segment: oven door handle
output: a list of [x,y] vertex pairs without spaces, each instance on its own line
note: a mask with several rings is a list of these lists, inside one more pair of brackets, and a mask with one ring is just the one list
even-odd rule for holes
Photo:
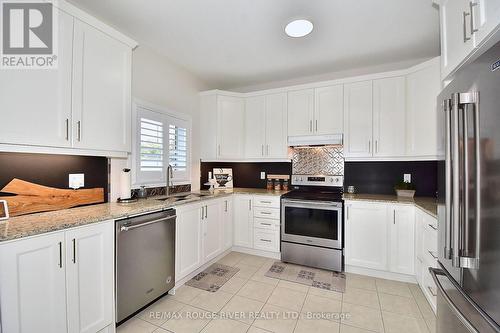
[[317,200],[311,201],[297,200],[287,199],[283,199],[282,201],[285,206],[293,206],[294,204],[307,205],[311,207],[320,206],[329,206],[337,208],[342,208],[342,204],[341,202],[323,201],[315,201]]

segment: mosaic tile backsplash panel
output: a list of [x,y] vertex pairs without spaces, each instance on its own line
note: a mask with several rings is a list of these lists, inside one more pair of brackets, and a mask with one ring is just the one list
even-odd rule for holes
[[317,174],[332,175],[344,175],[344,165],[343,146],[327,146],[325,147],[319,147],[297,148],[293,148],[292,171],[293,174],[313,175]]

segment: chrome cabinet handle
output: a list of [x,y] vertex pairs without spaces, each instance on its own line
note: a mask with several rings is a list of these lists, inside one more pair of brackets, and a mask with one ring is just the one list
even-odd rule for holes
[[348,205],[347,204],[346,211],[346,219],[349,220],[349,210],[350,206]]
[[201,209],[201,220],[205,219],[204,218],[204,206],[202,206]]
[[221,148],[219,143],[218,148],[218,156],[222,155],[221,154]]
[[81,121],[77,121],[77,140],[80,141],[81,141]]
[[269,212],[261,211],[260,213],[264,215],[270,215],[273,213]]
[[249,211],[251,211],[251,206],[252,202],[250,198],[249,200]]
[[266,145],[266,155],[269,156],[269,145]]
[[438,230],[436,229],[438,228],[433,225],[432,224],[428,224],[428,226],[434,230]]
[[261,222],[260,224],[262,225],[271,226],[271,224],[269,223],[265,223]]
[[434,259],[438,259],[438,258],[432,251],[428,250],[428,252]]
[[264,146],[262,143],[261,148],[261,156],[264,156]]
[[69,121],[68,117],[65,121],[66,131],[66,140],[69,141]]
[[395,226],[396,222],[396,210],[393,210],[393,223]]
[[309,128],[310,132],[313,132],[313,128],[312,121],[311,119],[309,122]]
[[262,200],[259,202],[267,204],[271,204],[273,202],[269,201],[262,201]]
[[72,262],[75,263],[76,263],[76,238],[73,238],[72,242],[73,248],[73,255]]
[[436,297],[437,295],[437,293],[433,292],[432,288],[429,286],[427,286],[428,289],[430,293],[433,297]]
[[225,204],[225,212],[229,211],[228,210],[228,202],[226,199]]
[[315,120],[315,130],[317,133],[318,129],[318,120]]
[[470,22],[471,34],[475,34],[474,33],[479,31],[480,30],[475,27],[476,26],[475,22],[475,18],[474,13],[475,15],[474,8],[476,7],[480,4],[472,1],[469,2],[470,12],[471,17]]
[[62,242],[60,242],[58,243],[59,249],[59,262],[58,266],[61,268],[63,267],[62,258]]
[[368,152],[371,153],[371,140],[369,140],[368,143]]
[[467,16],[468,16],[471,14],[464,11],[463,14],[463,31],[464,43],[465,43],[471,39],[471,37],[467,37],[467,26],[466,22]]
[[271,242],[271,240],[264,239],[260,239],[260,241],[269,242]]
[[377,154],[379,150],[378,145],[378,140],[375,140],[375,151]]
[[208,218],[208,206],[205,206],[205,218]]

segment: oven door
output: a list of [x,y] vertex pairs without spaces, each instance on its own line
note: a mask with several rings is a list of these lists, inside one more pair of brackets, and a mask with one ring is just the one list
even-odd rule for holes
[[342,249],[342,223],[343,219],[342,214],[342,203],[338,202],[303,201],[297,200],[283,199],[281,210],[282,228],[281,232],[283,241],[327,247],[331,248]]

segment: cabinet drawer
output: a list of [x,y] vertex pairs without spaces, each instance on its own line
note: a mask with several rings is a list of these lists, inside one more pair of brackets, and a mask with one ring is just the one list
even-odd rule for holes
[[255,207],[274,208],[280,208],[280,197],[278,196],[269,197],[265,196],[254,196],[254,205]]
[[280,221],[278,220],[272,219],[254,218],[254,227],[257,228],[272,230],[276,230],[279,231],[280,229]]
[[254,228],[254,248],[256,249],[275,252],[279,252],[280,246],[279,231],[275,231],[266,229]]
[[255,207],[254,210],[254,217],[259,218],[275,219],[279,220],[280,218],[280,209],[275,208],[271,208]]
[[436,300],[437,288],[427,267],[426,266],[423,272],[423,283],[422,287],[423,291],[426,295],[429,301],[435,306],[436,302]]
[[432,224],[427,223],[424,227],[424,252],[431,251],[437,253],[437,231],[432,225],[431,227]]

